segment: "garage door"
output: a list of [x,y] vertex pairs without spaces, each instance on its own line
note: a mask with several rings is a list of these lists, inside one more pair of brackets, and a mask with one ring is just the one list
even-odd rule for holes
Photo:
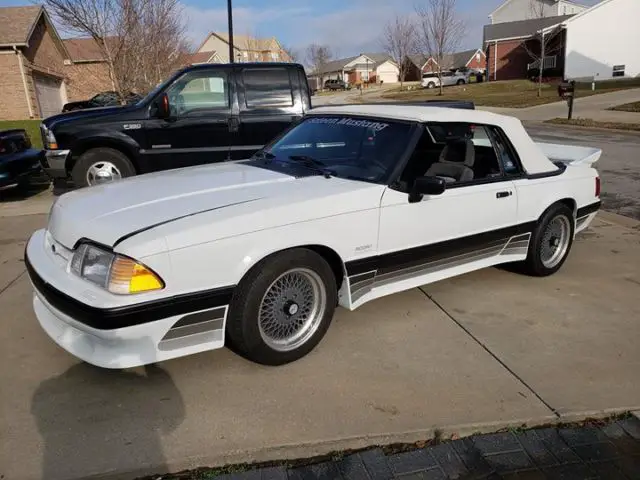
[[60,113],[62,109],[61,86],[61,81],[50,77],[34,75],[34,78],[38,103],[41,117],[43,118]]
[[396,71],[390,70],[392,71],[379,71],[378,74],[379,80],[383,82],[384,83],[394,83],[398,82],[398,75]]

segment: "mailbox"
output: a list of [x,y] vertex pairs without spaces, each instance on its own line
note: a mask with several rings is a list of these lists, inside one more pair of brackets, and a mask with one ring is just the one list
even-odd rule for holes
[[558,95],[563,98],[573,97],[574,96],[575,86],[575,81],[571,81],[569,82],[563,82],[558,85]]

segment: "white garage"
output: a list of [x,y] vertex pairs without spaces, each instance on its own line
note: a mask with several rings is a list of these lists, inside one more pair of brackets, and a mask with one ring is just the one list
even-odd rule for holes
[[45,118],[57,114],[61,112],[63,104],[63,84],[62,80],[47,76],[34,74],[33,76],[38,104],[41,118]]
[[389,83],[397,83],[399,80],[399,69],[397,65],[393,62],[391,60],[387,60],[376,67],[376,75],[378,82]]

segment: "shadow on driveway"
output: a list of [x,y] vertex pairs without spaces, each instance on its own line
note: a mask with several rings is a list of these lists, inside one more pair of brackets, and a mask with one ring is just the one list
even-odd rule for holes
[[75,365],[59,376],[44,380],[33,395],[31,410],[43,441],[42,478],[50,479],[79,477],[81,473],[98,473],[132,471],[139,469],[162,472],[167,470],[161,440],[162,436],[173,432],[184,420],[185,412],[182,397],[168,373],[158,366],[152,365],[131,371],[99,369],[84,363]]

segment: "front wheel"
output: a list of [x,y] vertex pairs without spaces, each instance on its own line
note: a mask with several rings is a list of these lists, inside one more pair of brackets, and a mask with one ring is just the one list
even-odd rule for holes
[[534,276],[548,276],[559,270],[565,261],[571,249],[574,235],[574,222],[573,211],[565,205],[559,203],[549,208],[542,216],[532,235],[529,247],[527,259],[523,263],[525,273]]
[[336,279],[330,266],[321,256],[310,250],[301,248],[282,252],[267,258],[254,267],[243,279],[234,294],[230,307],[226,330],[230,345],[242,356],[257,363],[268,365],[280,365],[292,362],[310,353],[324,336],[331,322],[337,301]]
[[72,169],[72,179],[75,186],[80,187],[90,186],[114,181],[124,178],[136,175],[134,166],[126,155],[119,151],[111,148],[103,148],[101,147],[88,150],[82,154]]
[[464,85],[465,83],[466,82],[462,79],[461,79],[457,81],[457,85]]
[[435,88],[435,84],[434,82],[430,82],[427,84],[427,88],[430,89],[431,89]]

